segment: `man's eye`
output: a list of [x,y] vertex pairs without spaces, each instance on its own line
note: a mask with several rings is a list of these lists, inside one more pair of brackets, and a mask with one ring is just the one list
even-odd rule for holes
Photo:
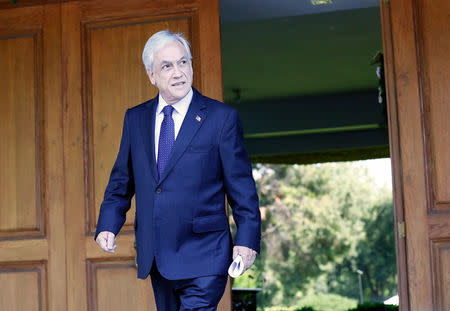
[[166,64],[162,66],[162,69],[165,70],[169,68],[170,66],[167,64]]

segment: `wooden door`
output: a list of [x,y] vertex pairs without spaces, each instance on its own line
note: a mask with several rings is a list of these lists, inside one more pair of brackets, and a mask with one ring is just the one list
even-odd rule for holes
[[[51,310],[156,310],[150,280],[137,280],[134,260],[133,207],[128,220],[117,241],[119,248],[114,256],[103,252],[96,246],[93,239],[99,207],[113,162],[117,153],[125,109],[155,96],[156,90],[149,84],[140,56],[145,42],[152,33],[164,29],[184,32],[191,41],[194,58],[194,85],[205,94],[220,100],[222,92],[218,1],[203,0],[191,1],[78,1],[36,6],[32,1],[0,3],[0,266],[0,305],[2,310],[10,311]],[[219,307],[222,311],[231,309],[230,284]]]
[[[194,85],[205,94],[220,100],[222,93],[218,1],[205,0],[197,1],[143,1],[93,0],[62,3],[62,50],[64,69],[63,81],[64,133],[64,151],[66,198],[66,226],[68,303],[67,310],[79,311],[86,310],[110,311],[119,310],[156,310],[150,280],[136,280],[133,222],[135,207],[130,211],[125,225],[117,239],[118,248],[113,256],[100,250],[93,240],[100,204],[119,146],[125,110],[156,96],[157,90],[150,84],[141,60],[142,49],[148,37],[159,30],[168,29],[185,33],[192,45],[194,73]],[[221,306],[221,310],[230,309],[231,301],[229,287]]]
[[394,174],[394,186],[397,224],[397,247],[401,310],[434,311],[450,310],[450,121],[450,1],[407,0],[381,1],[381,7],[383,30],[390,124],[390,137]]
[[62,122],[61,89],[60,13],[59,5],[18,8],[0,11],[0,309],[7,311],[52,310],[65,310],[66,302],[66,267],[64,211],[63,162],[63,145],[61,132]]

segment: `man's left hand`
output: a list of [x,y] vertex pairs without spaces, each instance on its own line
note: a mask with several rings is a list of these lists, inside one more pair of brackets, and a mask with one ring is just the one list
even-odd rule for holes
[[244,272],[250,268],[253,264],[255,260],[257,253],[256,251],[250,248],[243,246],[234,246],[233,251],[233,260],[239,255],[242,257],[244,265]]

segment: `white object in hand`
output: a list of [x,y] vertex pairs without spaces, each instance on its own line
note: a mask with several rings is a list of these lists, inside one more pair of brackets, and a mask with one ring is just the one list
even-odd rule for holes
[[244,271],[244,265],[242,257],[239,255],[238,255],[231,264],[228,270],[228,274],[232,277],[235,278],[241,276]]

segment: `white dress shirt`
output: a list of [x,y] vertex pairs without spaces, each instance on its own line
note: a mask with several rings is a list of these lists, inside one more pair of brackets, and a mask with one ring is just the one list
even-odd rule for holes
[[[174,120],[175,140],[176,140],[178,134],[188,109],[193,96],[193,92],[191,87],[191,89],[186,95],[186,96],[179,101],[171,105],[174,109],[172,114],[173,122]],[[161,125],[164,118],[164,114],[162,111],[164,107],[168,105],[161,95],[159,95],[158,104],[156,111],[155,122],[155,156],[156,162],[158,159],[158,154],[160,131]]]

